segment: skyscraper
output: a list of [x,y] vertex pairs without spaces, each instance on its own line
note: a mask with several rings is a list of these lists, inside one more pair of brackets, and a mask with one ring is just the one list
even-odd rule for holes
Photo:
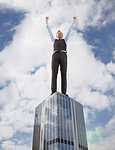
[[62,94],[58,92],[57,92],[52,95],[46,99],[36,107],[35,112],[34,132],[33,137],[33,145],[32,150],[88,150],[86,135],[85,125],[83,112],[83,108],[81,104],[69,97]]

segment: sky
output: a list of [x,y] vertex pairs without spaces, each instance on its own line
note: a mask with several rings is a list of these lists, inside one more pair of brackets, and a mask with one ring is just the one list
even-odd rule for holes
[[[53,51],[53,46],[47,30],[46,28],[45,17],[49,15],[49,24],[55,37],[57,29],[61,29],[65,36],[73,20],[73,15],[78,18],[69,38],[67,52],[68,58],[67,81],[67,94],[72,98],[79,102],[83,105],[89,150],[109,150],[107,149],[115,150],[115,70],[115,0],[57,0],[38,0],[22,0],[18,1],[14,0],[0,0],[0,150],[30,150],[32,146],[33,131],[35,107],[49,96],[51,92],[50,90],[51,76],[51,59]],[[58,76],[58,90],[60,93],[60,85],[61,79],[59,71]]]

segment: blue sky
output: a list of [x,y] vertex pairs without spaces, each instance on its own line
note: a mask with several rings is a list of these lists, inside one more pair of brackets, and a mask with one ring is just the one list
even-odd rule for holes
[[0,21],[1,19],[0,24],[0,28],[1,26],[0,31],[0,50],[1,52],[8,43],[9,45],[11,41],[12,43],[13,38],[14,33],[15,35],[15,26],[16,26],[23,20],[24,16],[25,13],[21,11],[17,11],[12,9],[7,9],[4,11],[1,10],[0,13]]
[[[115,149],[114,143],[115,133],[115,129],[114,125],[115,121],[115,49],[115,9],[114,11],[115,2],[106,0],[104,2],[95,0],[91,1],[86,0],[78,1],[54,1],[28,1],[24,0],[19,3],[12,0],[5,2],[1,0],[0,3],[0,55],[0,131],[1,135],[0,140],[0,150],[9,150],[13,149],[20,150],[31,150],[34,119],[34,110],[37,105],[47,97],[50,95],[51,67],[52,44],[45,25],[45,16],[49,15],[49,23],[54,34],[54,36],[58,28],[63,30],[64,36],[72,22],[72,17],[77,16],[77,22],[74,29],[71,34],[68,44],[68,93],[70,97],[74,98],[81,103],[84,107],[85,120],[86,124],[89,150],[107,150],[111,144],[111,150]],[[58,78],[58,91],[60,91],[60,75]],[[63,15],[63,9],[65,12]]]
[[97,59],[99,58],[102,62],[106,64],[110,62],[110,61],[115,62],[115,59],[113,59],[113,53],[115,45],[115,38],[114,40],[115,34],[115,23],[114,21],[105,26],[99,29],[98,29],[94,27],[89,27],[86,32],[85,31],[84,37],[90,45],[94,46],[93,50],[92,48],[94,54]]

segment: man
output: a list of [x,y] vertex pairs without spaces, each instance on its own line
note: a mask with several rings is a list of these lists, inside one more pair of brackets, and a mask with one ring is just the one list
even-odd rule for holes
[[51,94],[55,93],[57,90],[57,80],[58,68],[60,64],[61,76],[61,92],[66,95],[67,83],[66,79],[67,65],[67,46],[66,44],[68,40],[70,33],[73,28],[74,25],[76,21],[76,17],[73,17],[73,22],[68,31],[64,39],[63,38],[63,33],[59,30],[58,30],[56,35],[57,39],[55,39],[48,24],[49,17],[46,17],[46,26],[48,30],[49,34],[54,45],[54,51],[52,57],[52,72],[51,89],[52,93]]

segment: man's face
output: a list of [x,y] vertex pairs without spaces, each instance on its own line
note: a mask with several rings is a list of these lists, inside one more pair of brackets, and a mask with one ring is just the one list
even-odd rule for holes
[[57,36],[60,40],[63,36],[63,33],[59,30],[58,29]]

